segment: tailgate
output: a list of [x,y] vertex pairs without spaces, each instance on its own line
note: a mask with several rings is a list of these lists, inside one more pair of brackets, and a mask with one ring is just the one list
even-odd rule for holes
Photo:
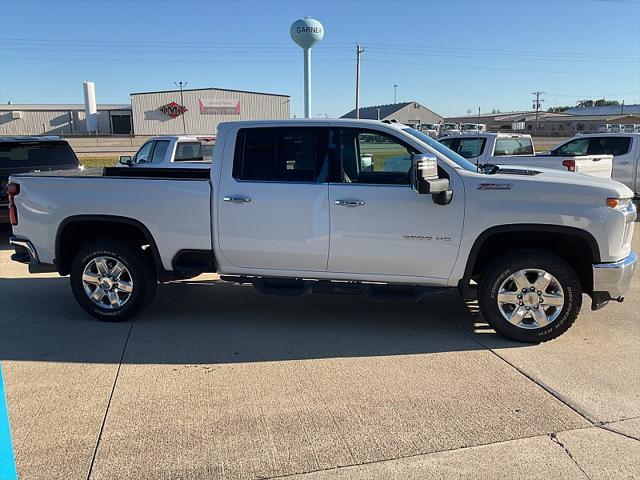
[[575,171],[578,173],[582,173],[597,177],[610,179],[612,175],[613,159],[613,155],[590,155],[586,156],[582,156],[572,157],[575,162]]

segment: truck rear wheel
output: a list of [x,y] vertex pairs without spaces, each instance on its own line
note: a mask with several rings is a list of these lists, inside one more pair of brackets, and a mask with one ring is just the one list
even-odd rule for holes
[[70,278],[72,290],[76,299],[86,312],[100,320],[114,322],[125,320],[134,315],[153,298],[157,285],[153,269],[144,260],[143,253],[125,242],[106,240],[100,240],[84,246],[73,260],[70,271]]
[[548,341],[561,335],[570,328],[580,311],[582,300],[582,290],[580,281],[574,270],[560,257],[544,250],[534,249],[519,249],[499,258],[490,265],[480,281],[478,288],[478,297],[480,308],[487,322],[499,333],[512,340],[535,343]]

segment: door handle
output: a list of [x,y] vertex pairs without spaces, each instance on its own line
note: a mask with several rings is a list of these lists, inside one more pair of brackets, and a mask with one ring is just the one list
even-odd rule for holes
[[351,207],[364,206],[366,202],[359,200],[335,200],[335,205]]
[[623,161],[625,162],[621,162],[620,165],[629,165],[632,163],[629,161]]
[[233,195],[231,196],[224,196],[223,199],[225,202],[238,203],[247,203],[251,202],[251,198],[243,195]]

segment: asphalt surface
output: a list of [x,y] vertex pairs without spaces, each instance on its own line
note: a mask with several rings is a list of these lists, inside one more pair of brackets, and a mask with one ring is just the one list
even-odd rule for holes
[[[260,296],[249,287],[224,284],[212,276],[161,286],[153,303],[130,323],[108,324],[89,318],[74,302],[67,279],[50,274],[29,275],[25,267],[10,262],[6,241],[0,243],[0,355],[16,465],[20,479],[185,479],[189,478],[262,479],[289,477],[302,480],[328,479],[521,478],[605,479],[640,478],[640,277],[636,277],[625,304],[612,304],[597,313],[585,309],[569,332],[553,342],[533,346],[506,341],[487,327],[473,302],[464,303],[452,292],[430,295],[420,303],[378,302],[358,297],[326,295],[295,297]],[[633,246],[640,251],[638,236]]]

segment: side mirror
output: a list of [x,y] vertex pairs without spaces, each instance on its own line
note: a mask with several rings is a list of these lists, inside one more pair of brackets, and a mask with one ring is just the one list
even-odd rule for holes
[[131,166],[132,164],[132,157],[130,156],[120,156],[119,159],[119,164],[127,166]]
[[441,205],[449,204],[452,198],[452,193],[449,189],[449,179],[445,178],[438,178],[438,172],[437,159],[434,155],[420,154],[415,154],[412,160],[412,168],[411,173],[412,189],[419,194],[431,194],[435,203]]

